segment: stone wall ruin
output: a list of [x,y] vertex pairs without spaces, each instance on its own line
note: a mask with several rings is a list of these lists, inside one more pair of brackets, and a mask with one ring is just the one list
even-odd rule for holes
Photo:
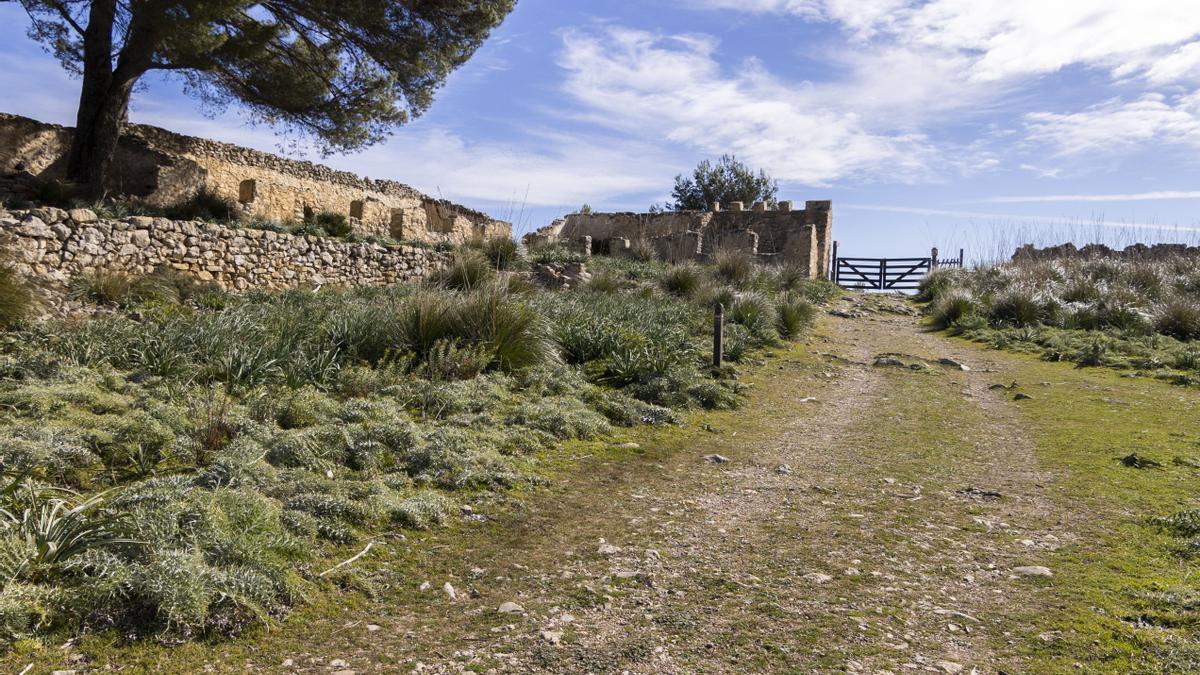
[[[121,140],[110,183],[111,192],[137,197],[157,206],[171,206],[206,190],[237,204],[240,216],[279,221],[297,220],[328,210],[348,216],[355,232],[409,241],[460,244],[476,239],[513,236],[511,224],[444,200],[433,199],[408,186],[392,181],[367,179],[310,162],[294,160],[225,143],[189,137],[146,125],[129,125]],[[26,173],[40,178],[59,179],[65,174],[65,154],[70,144],[72,129],[0,112],[0,175]]]
[[811,278],[829,278],[832,235],[832,207],[830,201],[808,201],[803,210],[795,210],[793,202],[783,201],[774,210],[759,202],[747,211],[742,203],[734,203],[725,208],[716,203],[710,211],[683,211],[652,213],[586,213],[572,214],[525,237],[525,244],[532,246],[557,243],[585,249],[588,253],[626,255],[640,242],[650,246],[658,257],[670,261],[705,260],[717,251],[747,252],[762,263],[795,265],[807,270]]

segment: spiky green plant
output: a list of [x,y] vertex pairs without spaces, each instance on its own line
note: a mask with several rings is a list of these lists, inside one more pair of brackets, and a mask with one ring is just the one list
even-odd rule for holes
[[815,323],[817,315],[817,308],[806,299],[789,294],[784,296],[777,304],[776,321],[776,328],[781,337],[791,340],[799,338],[805,330],[811,327]]
[[24,486],[4,496],[0,512],[0,535],[24,544],[25,555],[8,561],[7,577],[11,580],[41,582],[54,577],[62,564],[88,551],[106,547],[133,545],[140,543],[128,536],[129,529],[126,518],[104,513],[100,507],[105,502],[103,493],[79,500],[63,496],[49,496],[31,487]]
[[660,284],[667,293],[679,297],[688,297],[694,294],[703,283],[704,277],[701,268],[693,263],[680,263],[672,266],[664,272],[660,280]]

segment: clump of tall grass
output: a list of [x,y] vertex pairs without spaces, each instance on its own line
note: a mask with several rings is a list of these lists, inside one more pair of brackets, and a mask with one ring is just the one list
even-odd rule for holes
[[979,311],[978,305],[967,292],[959,290],[941,289],[934,295],[935,299],[928,311],[934,326],[943,329],[951,328],[967,317],[974,315]]
[[792,295],[786,295],[778,302],[776,316],[776,329],[780,336],[786,339],[794,340],[815,323],[818,311],[816,307],[806,299]]
[[1178,297],[1162,304],[1158,309],[1154,319],[1155,329],[1160,333],[1185,341],[1200,340],[1200,302],[1193,298]]
[[677,297],[688,297],[693,295],[704,282],[704,276],[699,266],[693,263],[684,263],[673,265],[664,272],[660,280],[660,284],[665,292]]
[[963,276],[962,271],[954,268],[941,268],[931,272],[921,279],[918,285],[918,293],[915,299],[921,302],[935,302],[948,292],[961,284]]
[[739,294],[726,314],[731,321],[746,328],[752,337],[761,343],[773,343],[778,337],[776,330],[777,313],[775,304],[765,295],[755,292]]
[[741,251],[717,251],[712,257],[711,263],[717,278],[726,283],[739,287],[745,286],[752,278],[756,269],[753,259],[748,253]]
[[1014,287],[993,299],[987,309],[988,315],[993,324],[1005,326],[1027,327],[1045,323],[1051,323],[1056,317],[1057,308],[1053,301],[1047,301],[1028,289]]
[[105,305],[118,305],[122,303],[128,298],[133,282],[133,277],[123,272],[102,269],[76,276],[71,282],[71,292],[74,297]]
[[511,237],[503,236],[497,236],[473,243],[473,247],[477,248],[493,267],[499,271],[513,270],[518,267],[523,260],[519,246]]
[[472,249],[465,249],[455,252],[448,266],[434,275],[433,282],[447,288],[459,290],[467,290],[481,287],[492,279],[494,275],[494,270],[491,262],[479,251]]
[[10,330],[24,324],[37,306],[37,297],[35,292],[13,267],[6,264],[0,264],[0,330]]

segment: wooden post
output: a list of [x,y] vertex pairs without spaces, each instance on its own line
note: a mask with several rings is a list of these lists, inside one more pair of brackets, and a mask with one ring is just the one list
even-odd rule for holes
[[715,304],[714,311],[713,355],[713,364],[714,368],[721,368],[723,363],[723,322],[724,308],[722,303],[719,302]]
[[933,247],[931,251],[931,269],[938,269],[939,254],[939,250],[937,247]]
[[960,254],[958,260],[958,264],[959,268],[963,268],[965,261],[964,255],[966,250],[960,247]]
[[839,266],[838,261],[838,242],[835,240],[832,247],[832,261],[833,269],[827,273],[827,278],[831,279],[837,286],[839,280],[838,269]]
[[879,271],[879,290],[886,290],[886,281],[887,259],[885,258],[880,260]]

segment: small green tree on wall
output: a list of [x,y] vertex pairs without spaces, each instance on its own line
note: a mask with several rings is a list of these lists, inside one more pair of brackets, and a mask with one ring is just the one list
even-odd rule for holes
[[672,195],[675,201],[671,207],[675,210],[708,210],[714,202],[728,204],[734,202],[743,202],[748,207],[756,202],[765,202],[773,209],[777,203],[778,183],[760,169],[757,173],[731,155],[724,155],[715,164],[708,160],[700,162],[690,178],[680,175],[676,177]]
[[314,137],[326,151],[345,151],[380,142],[392,128],[422,114],[432,103],[433,95],[453,70],[465,63],[514,7],[516,0],[96,0],[17,0],[31,17],[30,37],[44,44],[82,82],[75,133],[67,164],[68,178],[87,187],[93,197],[102,193],[136,83],[150,71],[172,72],[183,79],[187,91],[219,109],[237,101],[256,119]]

